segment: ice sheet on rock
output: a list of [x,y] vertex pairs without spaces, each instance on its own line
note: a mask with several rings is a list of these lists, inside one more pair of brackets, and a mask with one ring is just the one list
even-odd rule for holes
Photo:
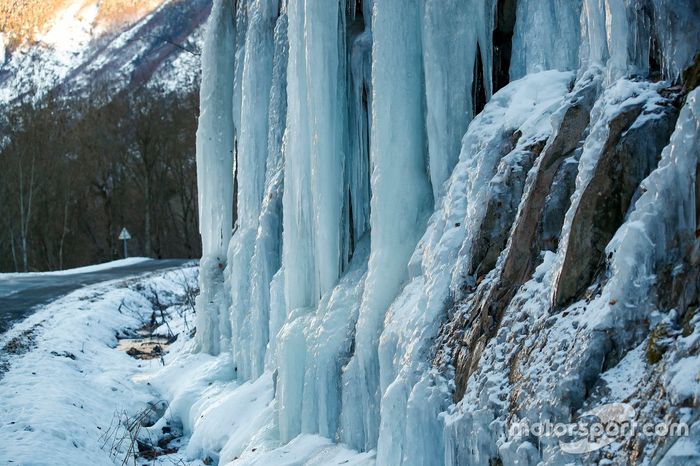
[[[558,464],[566,460],[555,441],[540,437],[539,453],[531,450],[526,438],[512,438],[505,434],[510,411],[507,403],[517,403],[517,417],[534,422],[563,420],[569,423],[572,407],[578,410],[584,403],[585,386],[600,378],[604,360],[611,347],[623,348],[632,323],[649,316],[651,288],[657,265],[667,257],[671,242],[678,238],[687,238],[695,224],[693,205],[693,171],[698,162],[696,141],[700,134],[698,120],[698,91],[690,95],[678,121],[670,143],[663,151],[659,165],[643,182],[643,193],[605,251],[611,253],[608,267],[609,279],[592,300],[573,303],[560,313],[549,314],[549,294],[561,265],[558,254],[549,253],[541,268],[547,267],[520,289],[507,308],[498,334],[487,346],[461,402],[446,419],[446,445],[451,461],[477,461],[473,454],[497,454],[506,462],[523,461],[527,464]],[[607,126],[602,121],[620,112],[626,101],[639,97],[653,107],[657,99],[655,91],[645,94],[644,85],[622,81],[608,89],[598,102],[609,101],[599,105],[581,162],[580,182],[588,178],[586,163],[594,163],[590,152],[600,141],[597,126]],[[623,399],[629,384],[628,373],[647,370],[636,348],[602,376],[613,399]],[[670,373],[666,383],[671,387],[678,371]],[[686,387],[687,378],[678,378],[676,387]],[[476,437],[465,439],[465,432],[480,432]],[[536,345],[544,340],[541,331],[546,334],[546,345]],[[690,360],[680,359],[678,369]],[[619,385],[624,382],[627,387],[623,391]]]
[[557,258],[558,275],[561,275],[561,268],[565,257],[573,222],[583,193],[590,182],[598,162],[604,150],[610,129],[611,122],[617,117],[628,111],[641,107],[641,115],[635,119],[634,126],[646,118],[652,118],[659,106],[663,104],[663,97],[659,94],[662,84],[643,82],[636,82],[621,78],[606,89],[601,97],[596,103],[591,113],[590,133],[586,139],[580,158],[575,190],[571,198],[570,206],[566,214],[561,232],[560,247]]
[[[460,224],[460,228],[464,225],[466,236],[453,268],[452,284],[453,290],[458,290],[472,264],[469,263],[471,250],[479,234],[489,198],[495,196],[499,188],[496,180],[492,180],[501,157],[505,155],[502,151],[519,132],[516,145],[511,153],[515,156],[520,152],[540,141],[546,140],[552,130],[550,116],[561,106],[562,100],[573,78],[573,73],[554,71],[549,71],[530,75],[509,85],[495,95],[481,114],[474,120],[463,140],[464,167],[466,191],[467,206],[463,218],[455,220],[453,225]],[[459,187],[455,185],[453,198],[466,195],[459,192]]]
[[646,356],[645,351],[648,345],[646,341],[627,353],[623,359],[613,368],[603,373],[602,378],[611,394],[610,402],[622,402],[628,399],[640,385],[645,374],[645,360]]

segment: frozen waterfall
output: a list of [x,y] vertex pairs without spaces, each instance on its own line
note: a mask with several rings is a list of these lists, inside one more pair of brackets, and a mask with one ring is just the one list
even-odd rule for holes
[[[682,78],[700,50],[700,7],[688,0],[215,0],[205,45],[197,153],[203,255],[197,326],[198,349],[211,354],[228,353],[237,381],[274,387],[269,423],[236,442],[254,447],[245,464],[263,464],[285,445],[300,449],[296,464],[323,464],[323,450],[331,441],[357,453],[351,464],[414,465],[565,464],[569,459],[551,443],[507,435],[513,417],[569,421],[573,413],[596,400],[593,384],[647,338],[649,323],[673,308],[678,316],[692,305],[692,297],[649,298],[659,293],[652,276],[694,289],[698,225],[698,96]],[[589,353],[577,355],[567,349],[573,339]],[[546,333],[550,345],[530,353]]]

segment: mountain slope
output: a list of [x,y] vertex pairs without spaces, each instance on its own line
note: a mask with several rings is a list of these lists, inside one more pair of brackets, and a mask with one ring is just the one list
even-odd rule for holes
[[137,87],[145,84],[170,90],[189,89],[198,84],[199,76],[198,52],[202,26],[208,16],[211,6],[211,0],[134,2],[129,0],[115,0],[106,2],[82,1],[57,2],[21,5],[4,1],[1,7],[6,56],[0,63],[0,102],[6,103],[22,97],[39,94],[55,89],[66,95],[84,93],[87,89],[104,88],[111,93],[129,87]]

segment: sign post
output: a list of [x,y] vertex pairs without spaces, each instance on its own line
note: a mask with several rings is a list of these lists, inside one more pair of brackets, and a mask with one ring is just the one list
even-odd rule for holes
[[118,239],[123,241],[123,248],[124,258],[128,258],[128,248],[127,243],[131,238],[130,234],[126,228],[123,228],[118,238]]

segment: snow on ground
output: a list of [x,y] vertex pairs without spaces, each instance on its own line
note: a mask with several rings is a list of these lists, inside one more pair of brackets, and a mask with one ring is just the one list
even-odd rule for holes
[[[277,375],[267,372],[253,382],[240,383],[236,379],[236,369],[228,353],[212,356],[193,352],[194,295],[196,291],[198,267],[190,266],[182,269],[154,273],[144,277],[111,281],[80,289],[46,306],[0,337],[0,464],[45,465],[94,465],[129,464],[191,465],[216,464],[273,465],[314,464],[374,464],[374,453],[360,454],[316,435],[302,436],[285,446],[280,445],[273,396]],[[151,335],[176,336],[161,358],[135,359],[119,348],[134,337],[143,336],[146,328]],[[139,441],[144,456],[134,459],[130,449],[138,450]],[[159,456],[149,458],[149,445]]]
[[[116,349],[117,334],[144,326],[154,311],[154,300],[166,305],[170,314],[186,316],[182,298],[196,282],[197,267],[151,275],[147,278],[107,282],[78,290],[48,305],[8,332],[0,340],[0,464],[113,464],[116,455],[110,455],[111,440],[105,435],[119,412],[135,413],[159,397],[152,387],[134,382],[133,376],[156,369],[161,364],[158,359],[147,361],[137,360]],[[184,318],[171,324],[173,331],[184,337]]]
[[36,276],[55,276],[70,275],[97,272],[119,267],[128,266],[147,261],[152,259],[144,257],[130,257],[132,258],[123,259],[87,266],[57,271],[43,272],[13,273],[0,273],[0,280],[12,278]]

